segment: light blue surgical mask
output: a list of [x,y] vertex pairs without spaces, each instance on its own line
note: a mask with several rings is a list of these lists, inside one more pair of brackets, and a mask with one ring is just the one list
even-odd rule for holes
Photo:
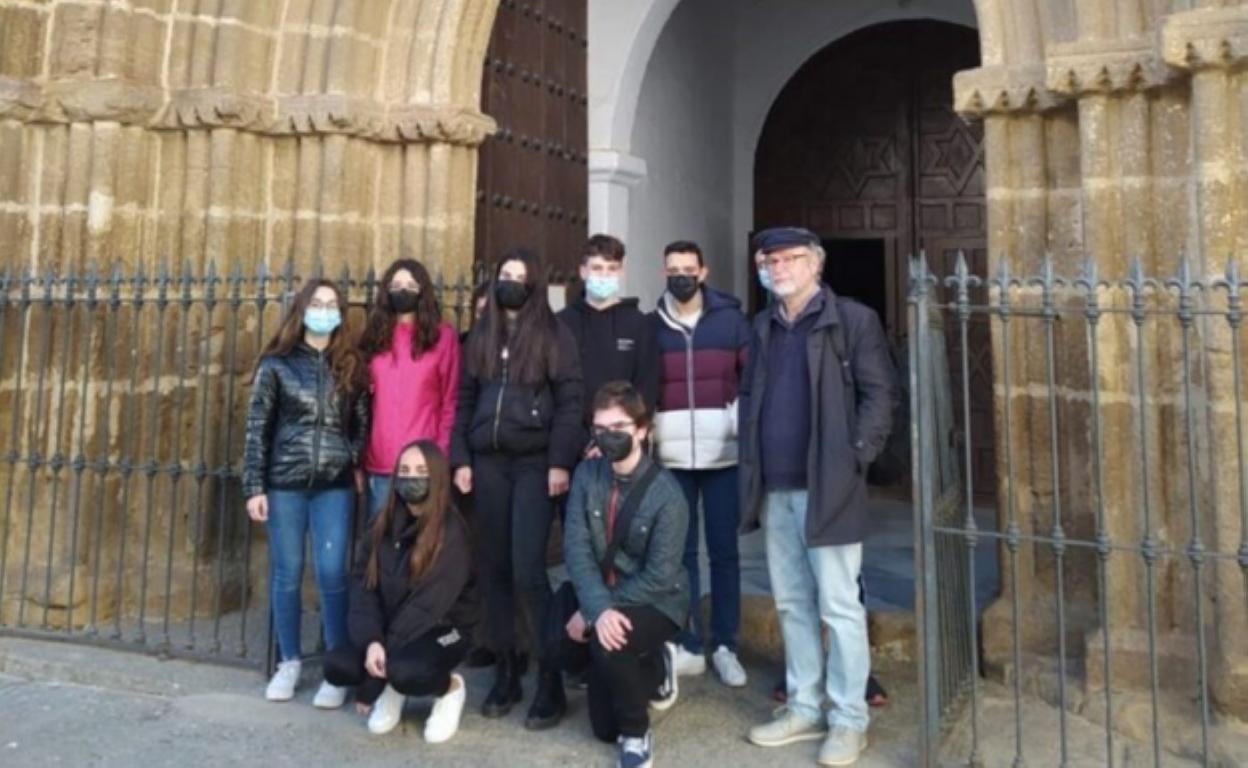
[[773,284],[768,270],[764,267],[759,267],[757,271],[758,275],[758,279],[763,289],[769,292],[774,292]]
[[305,312],[303,321],[305,326],[312,334],[324,336],[332,333],[341,323],[341,314],[338,309],[320,308],[308,308]]
[[587,296],[594,301],[607,301],[617,296],[620,290],[620,280],[619,276],[591,275],[586,280],[585,287]]

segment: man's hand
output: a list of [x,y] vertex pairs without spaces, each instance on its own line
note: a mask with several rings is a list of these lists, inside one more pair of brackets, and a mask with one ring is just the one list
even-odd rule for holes
[[380,679],[385,679],[386,675],[386,654],[383,646],[377,642],[371,642],[368,647],[366,653],[365,667],[367,672],[373,677]]
[[561,468],[551,467],[548,473],[548,489],[550,497],[556,497],[567,493],[569,486],[569,474],[568,470]]
[[627,646],[627,633],[632,629],[630,620],[622,613],[614,609],[609,609],[600,614],[595,623],[595,631],[601,645],[608,651],[621,651]]

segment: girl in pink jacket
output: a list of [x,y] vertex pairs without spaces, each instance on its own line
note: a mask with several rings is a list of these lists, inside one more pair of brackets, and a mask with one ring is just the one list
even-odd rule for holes
[[399,259],[390,265],[381,278],[361,345],[369,363],[372,400],[372,428],[364,458],[370,518],[374,517],[388,496],[391,471],[403,447],[416,440],[432,440],[446,453],[455,414],[460,364],[460,346],[453,326],[443,322],[430,276],[424,266],[412,259]]

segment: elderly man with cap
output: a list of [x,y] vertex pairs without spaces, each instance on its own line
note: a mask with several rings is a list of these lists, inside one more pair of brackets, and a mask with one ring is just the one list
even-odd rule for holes
[[[806,229],[783,227],[758,233],[753,246],[769,276],[776,301],[758,315],[740,394],[740,476],[743,532],[764,527],[770,579],[785,647],[787,704],[774,720],[751,729],[748,740],[762,747],[824,739],[818,754],[819,765],[853,765],[866,747],[869,718],[863,693],[871,667],[866,615],[858,595],[868,505],[866,469],[887,440],[897,390],[886,338],[876,313],[861,304],[836,295],[820,281],[826,256],[817,236]],[[826,656],[821,635],[825,625],[830,636]]]

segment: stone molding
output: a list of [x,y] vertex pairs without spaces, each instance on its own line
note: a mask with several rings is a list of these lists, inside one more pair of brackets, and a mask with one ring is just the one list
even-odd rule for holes
[[957,72],[954,77],[954,110],[967,118],[980,118],[992,114],[1042,112],[1057,106],[1063,101],[1046,87],[1045,73],[1042,67],[1010,68],[1002,66],[990,66]]
[[644,159],[619,150],[596,149],[589,152],[588,171],[591,184],[608,184],[633,187],[647,176],[647,166]]
[[274,97],[224,88],[180,89],[166,94],[161,88],[113,79],[66,79],[43,84],[0,77],[0,119],[14,119],[26,122],[68,123],[110,121],[162,130],[229,128],[272,136],[340,134],[386,143],[442,143],[475,148],[496,131],[496,121],[477,110],[449,104],[394,104],[337,94],[311,94]]
[[1142,91],[1162,86],[1174,79],[1177,73],[1162,60],[1152,35],[1115,41],[1081,42],[1053,45],[1047,58],[1046,87],[1052,92],[1067,98],[1094,93],[1099,94]]
[[1208,69],[1236,69],[1248,66],[1248,5],[1224,8],[1206,8],[1167,15],[1156,32],[1115,40],[1087,40],[1065,43],[1051,43],[1046,49],[1044,62],[1020,67],[988,66],[957,73],[954,78],[954,105],[957,112],[967,118],[980,118],[993,114],[1035,113],[1053,109],[1084,95],[1140,92],[1162,87],[1184,76],[1186,72]]
[[1194,70],[1216,68],[1233,68],[1243,66],[1248,59],[1248,7],[1239,6],[1224,8],[1207,8],[1177,13],[1167,17],[1161,31],[1161,54],[1168,65],[1183,70]]

